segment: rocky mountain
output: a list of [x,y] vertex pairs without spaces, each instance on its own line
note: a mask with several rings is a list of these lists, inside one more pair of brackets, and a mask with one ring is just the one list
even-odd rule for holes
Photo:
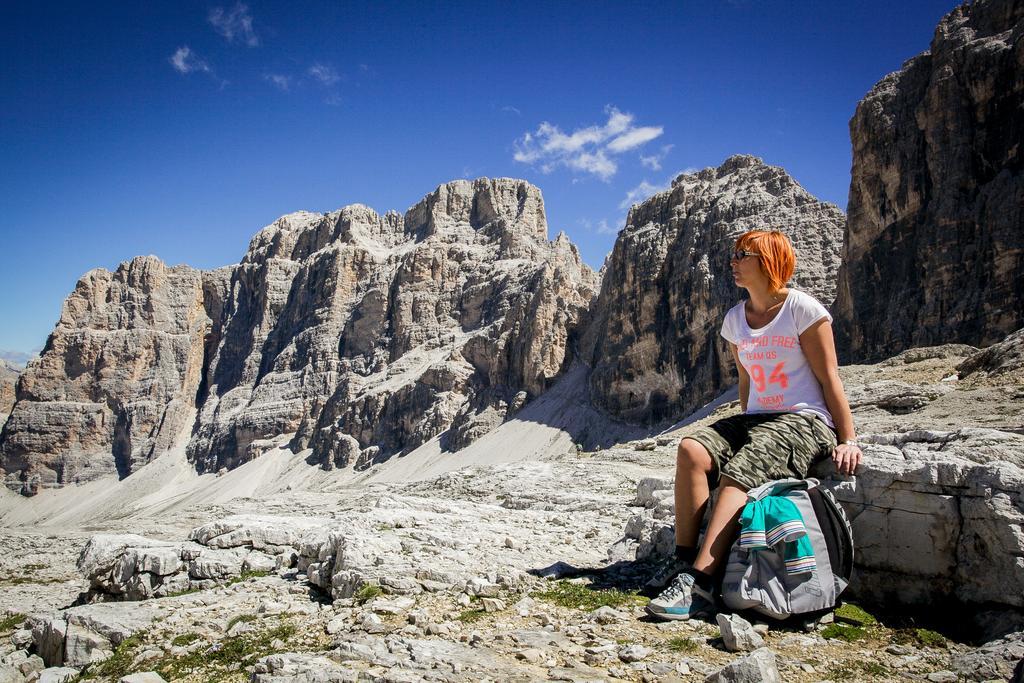
[[540,394],[571,360],[572,337],[597,289],[597,277],[563,233],[549,242],[541,191],[523,181],[482,179],[444,184],[404,214],[379,214],[358,204],[325,215],[302,212],[285,216],[255,235],[241,264],[203,273],[180,265],[171,269],[152,257],[134,259],[114,272],[92,271],[79,282],[41,356],[26,372],[9,422],[0,440],[0,462],[10,487],[31,494],[39,487],[88,480],[114,470],[126,476],[180,438],[187,440],[189,457],[201,472],[235,467],[285,439],[296,453],[309,447],[308,460],[327,468],[352,464],[361,467],[411,449],[441,434],[448,449],[464,446]]
[[955,341],[977,345],[991,344],[1024,325],[1024,290],[1020,285],[1024,271],[1024,152],[1021,148],[1024,127],[1024,4],[1016,0],[992,0],[961,4],[940,22],[928,51],[909,60],[900,71],[884,77],[859,104],[850,123],[853,158],[847,232],[836,310],[840,322],[836,335],[853,359],[880,359],[907,348]]
[[725,312],[742,297],[730,275],[729,255],[734,239],[749,229],[781,229],[793,242],[799,258],[793,284],[827,304],[833,301],[845,218],[839,207],[816,200],[780,167],[769,166],[753,156],[731,156],[719,167],[679,176],[668,190],[632,207],[605,267],[601,290],[592,310],[593,321],[581,343],[581,352],[594,368],[590,380],[593,402],[617,418],[636,423],[655,423],[669,418],[677,419],[714,398],[733,381],[732,359],[718,332]]
[[2,430],[4,424],[14,404],[15,387],[20,370],[12,364],[4,360],[0,360],[0,430]]
[[165,451],[191,422],[196,395],[203,371],[203,339],[210,320],[204,303],[202,273],[186,266],[168,267],[153,257],[138,257],[111,272],[99,268],[84,275],[64,304],[61,316],[40,357],[27,368],[17,386],[16,403],[0,437],[0,466],[7,474],[8,483],[31,494],[39,483],[60,483],[95,478],[114,472],[123,477]]

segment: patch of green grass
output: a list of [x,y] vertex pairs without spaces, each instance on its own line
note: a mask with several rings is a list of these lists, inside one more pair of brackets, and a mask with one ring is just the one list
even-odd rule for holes
[[379,585],[372,583],[366,583],[353,595],[353,599],[360,604],[364,604],[374,598],[381,595],[383,592]]
[[147,662],[147,668],[154,670],[167,680],[174,680],[189,676],[198,676],[202,680],[211,683],[217,683],[231,677],[237,678],[240,670],[253,666],[259,659],[274,652],[273,641],[278,640],[286,642],[295,636],[297,629],[292,623],[282,623],[272,628],[249,632],[232,637],[227,637],[206,648],[200,648],[178,657],[167,657],[156,662]]
[[922,628],[907,628],[894,631],[892,635],[892,642],[899,644],[906,644],[926,647],[939,648],[946,648],[948,644],[946,638],[938,632]]
[[24,571],[33,571],[43,569],[48,565],[42,564],[34,563],[32,564],[28,564],[21,568]]
[[482,618],[486,613],[486,611],[482,609],[468,609],[461,612],[458,617],[458,621],[465,623],[474,623]]
[[182,647],[186,647],[202,637],[195,633],[187,633],[185,634],[181,634],[173,638],[171,642],[172,645]]
[[828,678],[837,681],[861,681],[867,678],[887,681],[892,679],[892,671],[885,666],[875,661],[862,661],[858,662],[847,662],[828,668]]
[[683,652],[688,653],[696,651],[699,647],[698,643],[688,637],[675,637],[666,641],[665,645],[670,651],[677,652]]
[[878,619],[857,605],[850,603],[846,603],[835,610],[834,615],[837,620],[857,626],[868,626],[878,624]]
[[0,633],[11,633],[20,624],[26,619],[26,615],[19,613],[11,613],[0,619]]
[[0,585],[14,586],[28,584],[43,585],[59,583],[64,583],[65,579],[55,578],[27,577],[25,576],[4,576],[0,578]]
[[594,589],[587,585],[563,580],[557,582],[549,589],[533,593],[532,597],[564,607],[573,608],[589,611],[605,606],[613,607],[642,605],[647,603],[647,599],[639,594],[615,589]]
[[225,632],[230,631],[232,627],[239,623],[247,623],[255,621],[258,618],[254,615],[248,614],[241,614],[233,617],[229,620],[225,628]]
[[131,673],[130,669],[136,655],[145,642],[146,634],[141,631],[125,639],[114,648],[112,656],[105,660],[94,665],[88,666],[80,675],[79,680],[87,680],[98,678],[118,680],[122,677]]
[[822,637],[829,639],[836,639],[843,640],[847,642],[853,642],[861,640],[865,638],[867,634],[863,628],[855,626],[847,626],[840,624],[833,623],[826,626],[821,632]]
[[253,578],[265,577],[270,575],[270,571],[243,571],[240,575],[233,577],[226,582],[225,586],[229,586],[246,581]]

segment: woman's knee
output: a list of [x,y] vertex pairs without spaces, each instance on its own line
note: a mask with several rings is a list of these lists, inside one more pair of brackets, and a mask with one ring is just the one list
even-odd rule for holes
[[681,469],[696,470],[703,472],[710,472],[713,466],[713,461],[705,446],[696,440],[685,438],[681,440],[677,450],[677,468]]

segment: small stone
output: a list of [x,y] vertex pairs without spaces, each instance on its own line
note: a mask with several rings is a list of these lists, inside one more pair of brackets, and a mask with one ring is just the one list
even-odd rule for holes
[[505,610],[506,606],[505,602],[496,598],[481,598],[481,604],[483,607],[485,612],[496,612]]
[[451,632],[451,628],[448,624],[442,623],[431,623],[426,626],[427,633],[431,635],[449,635]]
[[536,603],[536,601],[528,596],[521,599],[513,605],[513,608],[520,617],[528,617]]
[[716,617],[717,622],[721,631],[723,642],[727,650],[735,652],[756,650],[764,645],[764,640],[754,629],[750,622],[735,614],[727,615],[719,613]]
[[819,636],[802,635],[796,634],[784,638],[778,643],[782,647],[786,647],[809,648],[818,646],[824,644],[824,639]]
[[368,629],[373,627],[383,625],[383,620],[375,614],[371,612],[365,612],[359,619],[359,626],[364,629]]
[[334,635],[346,629],[349,621],[348,615],[338,615],[331,619],[327,624],[325,628],[326,632],[330,635]]
[[671,673],[674,669],[673,665],[667,663],[654,662],[647,664],[647,670],[656,677],[663,677]]
[[629,645],[621,648],[617,654],[620,660],[627,663],[639,662],[649,656],[654,651],[641,645]]
[[19,649],[27,649],[33,642],[32,631],[29,629],[19,629],[12,634],[10,638],[13,645]]
[[926,679],[935,683],[956,683],[959,679],[956,673],[946,670],[942,670],[927,674]]
[[540,650],[536,648],[527,648],[516,653],[516,657],[521,660],[527,661],[528,663],[535,664],[541,661],[545,654]]
[[121,677],[117,683],[166,683],[166,681],[157,673],[153,671],[136,673]]
[[781,683],[782,680],[776,666],[774,653],[767,648],[759,648],[751,653],[728,664],[706,678],[705,683]]
[[494,583],[481,578],[473,578],[468,581],[466,587],[466,593],[471,596],[486,597],[497,597],[500,592],[501,588],[497,583]]
[[639,441],[633,442],[633,447],[635,451],[652,451],[656,449],[657,444],[654,439],[647,439]]
[[609,606],[602,606],[591,612],[588,616],[589,620],[602,624],[620,623],[629,619],[627,615]]
[[50,667],[41,672],[38,679],[36,679],[36,683],[65,683],[74,679],[79,673],[78,669],[67,667]]
[[456,597],[456,603],[461,606],[466,607],[470,605],[472,601],[470,596],[466,593],[459,593]]

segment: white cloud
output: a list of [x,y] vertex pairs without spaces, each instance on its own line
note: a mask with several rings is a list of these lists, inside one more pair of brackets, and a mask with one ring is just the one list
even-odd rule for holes
[[219,33],[229,41],[233,43],[236,39],[251,47],[256,47],[261,43],[253,28],[253,20],[246,5],[237,3],[229,12],[220,7],[213,8],[208,15],[208,21]]
[[195,72],[201,72],[210,73],[211,69],[207,63],[196,55],[187,45],[179,48],[169,59],[170,63],[179,73],[184,74]]
[[632,129],[613,139],[607,146],[609,150],[618,153],[624,152],[639,147],[656,138],[662,135],[663,131],[663,127],[644,127]]
[[641,155],[640,160],[642,165],[654,171],[660,171],[662,167],[661,163],[674,146],[670,144],[662,147],[660,152],[647,156]]
[[264,79],[271,83],[284,92],[289,92],[291,85],[291,79],[289,76],[278,74],[271,74],[269,73],[264,75]]
[[518,116],[521,116],[521,111],[517,108],[513,106],[508,105],[501,107],[501,112],[513,113]]
[[526,132],[514,144],[513,159],[521,163],[539,164],[542,173],[549,173],[559,166],[588,173],[607,181],[616,174],[618,167],[612,156],[640,147],[663,134],[663,126],[633,126],[635,116],[610,106],[606,110],[608,118],[604,125],[591,125],[565,134],[558,126],[546,121],[542,122],[535,132]]
[[607,220],[602,218],[597,222],[596,227],[590,219],[580,218],[576,222],[588,231],[594,231],[599,234],[612,235],[617,235],[619,231],[616,228],[609,226]]
[[324,85],[330,86],[340,81],[340,76],[334,67],[318,63],[314,63],[310,68],[308,73]]
[[671,188],[672,177],[663,184],[652,184],[644,180],[636,187],[628,191],[626,197],[619,204],[619,209],[628,209],[633,205],[639,203],[656,194]]

